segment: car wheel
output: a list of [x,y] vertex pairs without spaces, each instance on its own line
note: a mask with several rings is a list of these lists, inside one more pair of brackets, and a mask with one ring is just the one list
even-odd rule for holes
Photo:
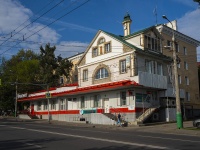
[[196,126],[198,128],[200,128],[200,123],[197,123]]

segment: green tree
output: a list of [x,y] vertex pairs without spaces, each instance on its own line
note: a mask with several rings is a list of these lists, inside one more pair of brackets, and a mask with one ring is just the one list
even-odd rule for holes
[[[15,96],[15,83],[38,83],[39,69],[39,55],[30,50],[24,51],[26,50],[20,50],[16,55],[12,56],[12,58],[8,60],[7,60],[3,57],[0,69],[1,67],[1,72],[0,76],[2,83],[0,87],[0,109],[8,110],[9,109],[13,110],[14,106]],[[23,84],[18,84],[18,93],[28,93],[36,90],[40,88],[41,90],[41,87],[37,87]]]
[[45,48],[44,49],[41,45],[40,50],[40,76],[41,74],[40,78],[43,83],[47,83],[51,86],[57,86],[59,82],[58,82],[61,75],[68,77],[72,68],[73,64],[66,58],[67,59],[63,59],[61,56],[55,57],[54,51],[55,53],[56,48],[55,46],[51,47],[50,44],[46,44]]

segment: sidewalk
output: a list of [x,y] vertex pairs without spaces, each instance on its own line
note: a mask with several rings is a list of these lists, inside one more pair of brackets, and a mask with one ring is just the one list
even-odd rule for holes
[[200,136],[200,129],[197,129],[193,127],[192,121],[186,121],[183,123],[183,127],[182,129],[178,129],[176,123],[172,123],[156,124],[147,124],[146,126],[142,126],[130,125],[127,127],[119,127],[115,125],[108,125],[92,124],[74,123],[70,122],[58,121],[53,120],[52,122],[51,120],[51,124],[63,125],[70,126],[74,126],[88,128],[101,128],[109,130],[126,130],[124,131],[133,130],[143,132],[161,133],[170,134],[181,134],[195,136]]
[[[144,126],[138,126],[129,124],[128,127],[119,127],[115,125],[109,125],[91,124],[82,123],[78,122],[79,123],[73,122],[69,122],[52,120],[51,119],[50,124],[68,126],[72,126],[86,128],[102,128],[106,130],[126,130],[124,131],[133,130],[143,132],[159,133],[172,134],[182,134],[194,136],[200,136],[200,129],[197,129],[193,127],[192,121],[184,121],[183,123],[183,127],[182,129],[178,129],[176,123],[162,123],[164,124],[157,123],[151,124],[147,124]],[[36,123],[49,124],[48,120],[34,119],[17,119],[13,117],[5,117],[4,120],[11,120],[21,122],[25,122],[27,123],[32,122]],[[0,120],[4,118],[0,117]]]

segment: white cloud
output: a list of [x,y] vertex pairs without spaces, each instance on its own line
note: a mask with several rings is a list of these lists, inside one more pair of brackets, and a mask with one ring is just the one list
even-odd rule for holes
[[[32,23],[30,18],[34,15],[33,14],[31,10],[26,8],[19,3],[18,1],[6,0],[7,1],[1,0],[0,3],[0,44],[2,44],[0,51],[0,53],[4,53],[4,55],[12,55],[16,54],[19,49],[20,46],[25,49],[39,49],[40,44],[37,44],[37,42],[43,42],[48,43],[46,42],[53,43],[57,43],[58,40],[60,36],[54,29],[47,27],[44,25],[36,22]],[[35,44],[31,44],[27,42],[25,42],[20,43],[19,40],[23,40],[23,35],[25,40],[26,41],[32,41],[36,42]],[[11,37],[10,39],[11,31],[13,36],[12,39]],[[14,46],[11,50],[8,49]],[[25,21],[27,21],[26,23],[22,25]],[[16,42],[12,41],[15,39]],[[15,32],[13,31],[17,28]],[[11,46],[9,47],[4,47],[6,46]],[[3,41],[7,41],[6,43]]]
[[[186,13],[183,17],[177,20],[178,22],[178,30],[183,33],[199,41],[200,41],[200,31],[199,27],[200,23],[200,9],[197,9],[191,12]],[[199,62],[200,60],[200,47],[198,47],[197,52],[197,58]]]
[[72,56],[77,54],[80,53],[84,52],[87,48],[89,44],[87,43],[80,42],[76,41],[63,41],[59,43],[60,44],[56,46],[56,50],[55,55],[57,56],[61,54],[61,57],[64,58]]
[[185,14],[182,18],[178,19],[178,25],[179,31],[184,33],[185,34],[190,36],[198,40],[200,40],[200,32],[199,28],[200,22],[200,9],[197,9],[193,11]]
[[[63,29],[68,28],[81,31],[92,33],[96,33],[98,31],[95,29],[91,28],[75,24],[61,21],[56,21],[55,24],[59,25],[65,28],[58,29],[60,30],[65,30]],[[41,17],[41,21],[42,20],[45,22],[50,23],[48,22],[53,22],[55,19],[45,17]]]
[[[17,53],[21,49],[30,49],[38,53],[40,52],[40,48],[41,44],[44,47],[46,43],[51,43],[51,46],[57,45],[56,46],[55,56],[62,54],[61,55],[63,58],[72,56],[78,53],[85,51],[89,43],[85,43],[74,41],[64,41],[58,42],[61,36],[57,32],[57,31],[49,27],[47,27],[43,24],[37,22],[31,23],[31,18],[40,16],[34,16],[31,10],[23,6],[19,1],[15,0],[0,0],[0,45],[3,44],[0,48],[0,55],[2,52],[5,57],[9,58]],[[68,28],[77,30],[91,33],[95,33],[97,31],[94,29],[74,24],[68,23],[61,21],[57,21],[56,23],[64,28],[60,29],[63,30],[67,27]],[[55,21],[51,19],[53,18],[48,18],[42,17],[43,21]],[[13,36],[14,37],[10,38],[11,31]],[[18,28],[15,32],[12,31]],[[23,36],[25,40],[23,42]],[[32,40],[34,42],[28,42]],[[7,40],[7,42],[3,42]]]
[[175,0],[173,1],[178,2],[183,4],[187,6],[194,7],[196,7],[198,3],[197,3],[192,0]]

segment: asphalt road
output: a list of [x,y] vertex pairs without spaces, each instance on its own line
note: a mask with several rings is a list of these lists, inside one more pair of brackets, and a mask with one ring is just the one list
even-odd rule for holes
[[[39,149],[46,150],[138,150],[142,149],[146,150],[151,149],[172,149],[191,150],[200,149],[200,136],[182,134],[147,132],[138,129],[134,131],[134,128],[124,129],[120,127],[110,128],[98,128],[91,126],[75,126],[72,124],[67,125],[49,124],[46,122],[37,123],[35,122],[25,122],[14,120],[10,120],[0,119],[0,150],[35,150]],[[153,128],[149,128],[150,130]],[[145,129],[148,130],[148,128]]]

